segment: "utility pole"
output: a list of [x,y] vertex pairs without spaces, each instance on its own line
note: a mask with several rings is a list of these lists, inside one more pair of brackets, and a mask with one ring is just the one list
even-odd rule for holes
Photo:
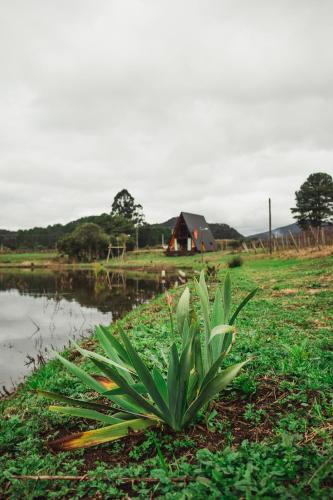
[[271,198],[269,198],[269,253],[272,254],[272,235],[271,212]]

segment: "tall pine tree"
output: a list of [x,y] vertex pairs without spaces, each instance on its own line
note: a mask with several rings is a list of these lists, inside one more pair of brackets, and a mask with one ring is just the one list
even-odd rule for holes
[[310,175],[307,179],[301,186],[299,190],[295,192],[296,202],[296,207],[290,209],[298,223],[298,224],[302,229],[306,229],[310,226],[319,227],[326,223],[333,223],[333,179],[329,174],[323,173],[315,173]]

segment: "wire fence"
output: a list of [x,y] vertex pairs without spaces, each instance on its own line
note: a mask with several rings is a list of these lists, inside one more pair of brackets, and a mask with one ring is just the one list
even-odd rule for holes
[[272,235],[271,241],[268,239],[262,239],[250,240],[242,243],[242,250],[248,252],[251,250],[255,252],[263,252],[268,253],[293,249],[299,252],[303,249],[310,248],[316,248],[321,249],[327,246],[333,245],[333,226],[327,226],[329,227],[315,228],[311,227],[307,230],[304,230],[298,233],[292,233],[290,230],[288,233],[280,235]]

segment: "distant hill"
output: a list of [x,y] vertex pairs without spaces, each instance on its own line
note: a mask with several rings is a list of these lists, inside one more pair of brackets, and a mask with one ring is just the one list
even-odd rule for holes
[[[58,240],[67,234],[71,233],[79,224],[86,223],[94,223],[99,225],[108,234],[113,235],[121,233],[130,234],[134,237],[134,227],[131,222],[125,226],[118,227],[110,214],[104,213],[100,215],[83,217],[65,224],[56,224],[45,227],[35,227],[31,229],[12,231],[0,229],[0,246],[6,247],[13,250],[18,249],[51,249],[55,248]],[[160,245],[163,234],[164,241],[167,241],[178,218],[174,217],[160,224],[147,224],[140,229],[139,234],[139,247]],[[241,234],[231,227],[226,224],[215,224],[209,224],[213,234],[216,239],[239,239],[243,238]]]
[[[85,223],[92,223],[97,224],[110,236],[115,238],[120,234],[124,234],[131,235],[133,244],[135,236],[135,228],[133,222],[127,220],[122,218],[112,217],[110,214],[104,213],[103,214],[84,217],[70,222],[66,224],[56,224],[45,227],[35,227],[30,229],[11,231],[0,229],[0,249],[3,247],[13,250],[19,249],[30,250],[35,250],[52,249],[56,248],[59,239],[70,233],[79,225]],[[160,245],[163,237],[165,242],[170,236],[170,231],[168,228],[146,224],[139,230],[139,246],[142,247]]]
[[219,239],[232,239],[236,240],[245,238],[244,237],[244,236],[235,229],[227,224],[223,223],[209,223],[209,225],[213,234],[214,238]]
[[[108,214],[105,213],[100,215],[83,217],[65,224],[56,224],[45,227],[36,227],[29,229],[20,229],[16,231],[12,231],[0,229],[0,246],[2,245],[14,250],[19,248],[28,249],[51,249],[55,248],[58,240],[67,234],[71,233],[78,225],[85,223],[94,223],[99,225],[103,230],[109,234],[111,233],[112,223],[112,217]],[[126,233],[130,232],[126,227]]]
[[[290,232],[293,234],[299,234],[301,230],[296,222],[288,225],[277,228],[272,230],[272,234],[277,237],[286,235]],[[247,239],[260,239],[264,240],[269,238],[269,231],[265,231],[267,232],[258,233],[247,237]]]
[[[244,237],[237,230],[231,227],[227,224],[221,223],[208,223],[215,239],[241,239]],[[176,223],[178,217],[173,217],[162,223],[155,225],[162,227],[167,228],[171,230],[173,229]]]
[[156,223],[156,225],[167,228],[171,230],[173,229],[176,223],[177,219],[177,217],[173,217],[164,222],[160,223]]

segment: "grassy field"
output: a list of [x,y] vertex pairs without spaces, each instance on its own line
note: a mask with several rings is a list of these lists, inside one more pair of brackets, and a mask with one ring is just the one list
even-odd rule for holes
[[202,260],[200,255],[187,256],[181,257],[167,257],[162,250],[153,250],[149,251],[135,251],[127,253],[123,258],[117,258],[111,259],[107,262],[104,260],[97,263],[80,263],[72,264],[66,263],[66,259],[59,259],[59,255],[55,252],[41,253],[14,253],[0,254],[0,266],[6,267],[7,266],[29,266],[32,262],[35,266],[44,265],[51,266],[67,265],[71,267],[92,267],[97,264],[102,265],[107,268],[142,269],[140,268],[159,269],[168,267],[175,268],[198,268],[202,266],[202,261],[215,263],[225,261],[226,257],[226,253],[220,252],[208,253],[204,255]]
[[44,264],[48,262],[53,261],[57,256],[57,252],[49,252],[45,253],[39,252],[35,252],[33,253],[14,253],[0,254],[0,265],[20,265],[25,264],[29,265],[32,261],[35,264]]
[[[204,265],[225,267],[227,263],[237,255],[237,253],[223,251],[211,252],[202,255],[198,254],[189,256],[171,257],[166,256],[163,251],[158,250],[142,250],[129,252],[122,258],[113,258],[108,261],[104,260],[89,263],[85,262],[69,263],[67,259],[62,257],[55,252],[41,253],[14,253],[0,254],[0,268],[9,267],[30,267],[32,263],[36,267],[66,267],[78,269],[90,269],[101,266],[106,269],[142,270],[155,271],[159,271],[163,269],[202,269]],[[272,257],[279,258],[284,260],[296,257],[305,258],[313,256],[321,256],[330,255],[332,251],[331,247],[327,247],[320,250],[313,248],[305,249],[298,253],[294,250],[279,252]],[[269,255],[261,252],[257,253],[251,251],[248,253],[242,253],[242,255],[247,261],[252,260],[263,260],[270,259]]]
[[[38,399],[32,391],[37,387],[66,393],[71,396],[81,397],[85,389],[55,361],[50,361],[30,377],[15,395],[0,403],[2,417],[0,427],[0,490],[5,498],[122,498],[126,497],[205,498],[298,498],[325,499],[332,498],[332,438],[333,422],[332,399],[333,365],[333,258],[248,259],[243,266],[230,270],[237,300],[257,285],[261,289],[239,319],[236,343],[226,362],[231,364],[252,355],[254,359],[236,380],[211,407],[208,416],[181,434],[170,433],[166,429],[128,437],[122,441],[80,451],[54,453],[47,446],[47,441],[74,431],[89,429],[89,422],[78,419],[61,417],[48,411],[46,400]],[[160,363],[161,347],[169,343],[169,326],[165,297],[159,297],[151,303],[136,309],[114,325],[116,331],[120,324],[128,331],[137,347],[150,364]],[[16,475],[66,475],[84,477],[81,481],[48,479],[41,480],[17,479]],[[226,270],[222,268],[210,285],[211,292],[224,277]],[[72,350],[65,355],[79,363],[83,360]],[[90,349],[94,343],[93,339],[88,341]]]
[[202,268],[202,262],[208,262],[213,264],[225,262],[230,255],[227,256],[225,252],[213,252],[204,254],[202,258],[200,254],[188,256],[174,257],[168,257],[160,250],[155,251],[136,251],[127,254],[124,259],[110,259],[108,263],[104,266],[109,267],[140,268],[156,268],[161,269],[166,267],[189,268]]
[[42,266],[52,267],[57,266],[81,268],[91,268],[97,265],[101,265],[107,268],[138,269],[146,269],[155,270],[165,268],[202,268],[202,261],[215,263],[225,261],[227,257],[223,252],[206,253],[203,258],[199,255],[180,257],[166,257],[162,250],[153,250],[151,251],[133,251],[125,255],[124,259],[120,258],[110,259],[107,263],[105,260],[92,263],[68,263],[63,257],[61,260],[56,252],[44,253],[14,253],[0,254],[0,267],[21,267],[33,265],[37,267]]

